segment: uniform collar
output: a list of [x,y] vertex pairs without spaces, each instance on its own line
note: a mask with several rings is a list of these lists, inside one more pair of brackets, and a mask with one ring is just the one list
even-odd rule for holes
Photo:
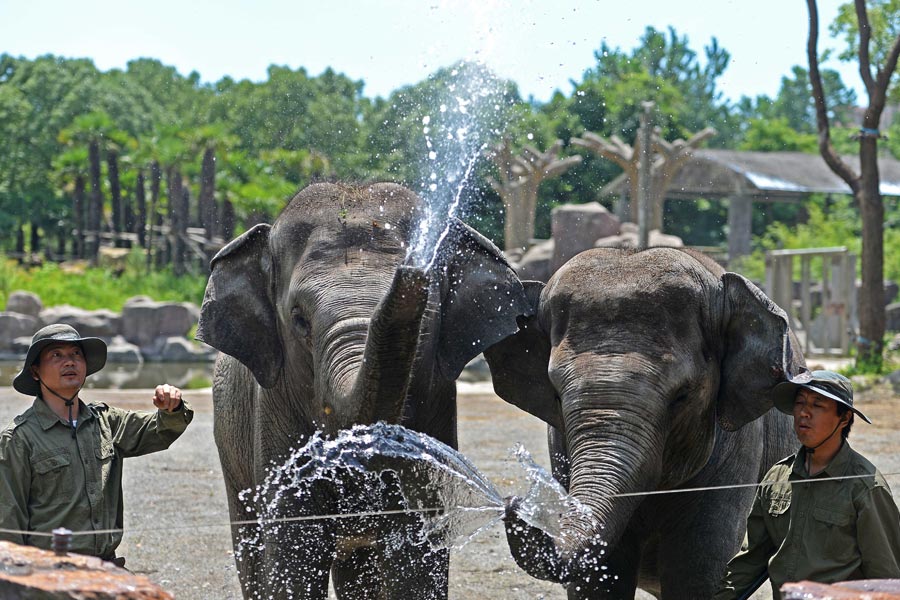
[[[59,422],[68,427],[68,423],[57,416],[41,396],[36,396],[33,405],[34,412],[42,429],[46,431]],[[79,408],[77,418],[82,419],[83,417],[94,416],[90,410],[84,410],[85,404],[79,398],[78,403]]]
[[[844,439],[841,447],[826,467],[821,472],[817,473],[815,477],[839,477],[844,475],[847,471],[853,450],[852,452],[848,441]],[[809,478],[810,476],[806,468],[806,461],[807,449],[803,446],[797,453],[794,459],[792,467],[792,472],[796,477],[803,478]]]

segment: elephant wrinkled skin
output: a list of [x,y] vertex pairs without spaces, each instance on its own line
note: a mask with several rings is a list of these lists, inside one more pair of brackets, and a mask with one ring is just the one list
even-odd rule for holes
[[[222,465],[232,520],[254,520],[260,512],[254,501],[242,502],[239,493],[262,484],[273,464],[282,464],[290,449],[299,447],[317,430],[331,435],[354,424],[384,420],[424,432],[456,448],[456,379],[466,363],[489,345],[517,331],[516,318],[530,312],[522,285],[496,247],[469,227],[452,218],[433,266],[428,271],[405,258],[421,211],[419,197],[401,186],[383,183],[370,185],[316,184],[299,191],[272,225],[258,225],[231,242],[214,257],[196,337],[221,351],[213,382],[215,437]],[[244,596],[272,598],[327,598],[329,576],[339,598],[444,598],[447,594],[448,552],[421,545],[392,546],[387,539],[413,540],[420,522],[414,514],[381,518],[301,521],[264,528],[260,537],[255,525],[232,527]],[[297,499],[286,493],[278,499],[281,516],[331,514],[335,501],[325,485],[317,492]],[[242,539],[257,539],[259,544],[240,544]]]
[[548,422],[553,473],[592,513],[591,518],[576,510],[563,516],[562,534],[557,541],[519,518],[519,501],[512,498],[507,507],[507,538],[517,563],[535,577],[564,583],[570,598],[632,598],[637,585],[664,598],[695,599],[712,597],[727,562],[739,549],[754,493],[753,487],[632,497],[629,493],[758,482],[769,466],[795,449],[790,418],[771,409],[771,388],[806,367],[784,312],[743,276],[727,272],[703,254],[656,247],[641,252],[606,249],[591,249],[571,259],[545,285],[527,281],[525,285],[536,316],[520,320],[520,331],[485,351],[498,395]]

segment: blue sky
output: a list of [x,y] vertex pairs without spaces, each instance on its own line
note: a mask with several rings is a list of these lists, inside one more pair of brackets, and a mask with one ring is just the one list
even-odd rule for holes
[[[384,96],[401,86],[423,80],[432,71],[461,59],[482,61],[500,75],[515,81],[523,94],[544,102],[557,89],[570,94],[570,80],[580,80],[584,71],[595,63],[593,53],[604,39],[611,46],[631,50],[648,24],[663,29],[670,25],[689,38],[691,47],[700,52],[714,35],[733,59],[719,83],[726,96],[735,100],[742,95],[776,94],[783,75],[795,64],[806,65],[807,10],[804,0],[700,0],[696,1],[644,0],[264,0],[249,3],[230,0],[80,0],[0,0],[0,51],[30,58],[47,53],[71,57],[89,57],[103,70],[120,67],[135,57],[154,57],[185,74],[196,70],[206,82],[226,76],[262,80],[270,63],[305,68],[313,76],[328,67],[365,82],[366,96]],[[839,43],[828,36],[827,26],[836,15],[840,0],[819,0],[821,50]],[[846,84],[856,89],[861,101],[859,78],[852,65],[843,65],[835,59],[825,65],[839,70]]]

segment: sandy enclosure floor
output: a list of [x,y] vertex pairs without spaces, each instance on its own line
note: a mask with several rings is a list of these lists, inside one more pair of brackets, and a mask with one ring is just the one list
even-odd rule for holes
[[[172,592],[178,600],[236,599],[241,598],[227,525],[229,518],[219,464],[212,433],[212,408],[209,390],[185,392],[197,412],[193,423],[169,451],[125,461],[125,537],[119,552],[128,559],[128,566]],[[504,493],[523,493],[526,485],[521,469],[511,455],[511,448],[521,442],[546,469],[548,464],[545,428],[540,421],[498,399],[484,385],[462,385],[459,403],[461,451]],[[497,524],[451,556],[450,598],[459,599],[562,599],[566,596],[560,586],[532,579],[516,566],[508,551],[502,527]],[[896,398],[889,387],[882,386],[858,395],[858,404],[876,423],[871,427],[858,420],[850,441],[884,472],[896,496],[900,486],[900,436]],[[101,401],[125,408],[150,408],[150,390],[126,391],[88,390],[82,396],[89,401]],[[0,422],[6,423],[32,402],[6,386],[0,389]],[[754,598],[769,597],[765,587]]]

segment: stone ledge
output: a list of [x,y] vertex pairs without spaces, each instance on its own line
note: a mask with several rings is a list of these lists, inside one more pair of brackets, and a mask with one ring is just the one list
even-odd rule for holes
[[784,600],[900,600],[900,579],[881,579],[879,580],[862,580],[837,583],[831,585],[804,581],[797,583],[789,583],[782,586],[780,590]]
[[19,545],[8,542],[0,542],[0,598],[16,600],[173,600],[173,596],[143,576],[133,574],[99,558],[70,553],[63,556],[33,547]]

